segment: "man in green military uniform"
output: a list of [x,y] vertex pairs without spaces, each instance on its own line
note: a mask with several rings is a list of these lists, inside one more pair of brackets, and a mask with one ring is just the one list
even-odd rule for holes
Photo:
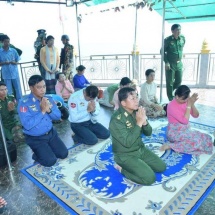
[[[7,96],[7,89],[6,84],[0,81],[0,112],[2,119],[2,123],[4,130],[5,136],[7,140],[12,140],[15,142],[24,142],[24,138],[25,140],[22,130],[22,128],[19,122],[16,118],[17,111],[16,110],[16,101],[14,97],[15,96]],[[1,139],[0,141],[1,143]]]
[[44,80],[45,78],[46,71],[45,69],[42,65],[40,61],[40,52],[41,48],[43,48],[46,44],[46,30],[42,29],[38,29],[40,30],[37,30],[38,34],[38,36],[35,42],[34,43],[35,50],[36,52],[34,56],[35,59],[37,60],[39,68],[41,75],[43,78]]
[[173,91],[179,87],[181,85],[183,72],[183,65],[181,61],[182,60],[183,52],[183,48],[185,44],[185,37],[181,35],[181,27],[179,24],[175,24],[171,26],[172,35],[164,39],[164,58],[165,66],[166,82],[167,94],[169,101],[173,100]]
[[73,53],[74,47],[70,44],[69,43],[69,39],[68,35],[62,35],[61,40],[64,45],[64,47],[61,51],[60,62],[60,67],[63,66],[62,69],[62,71],[66,77],[66,79],[70,80],[72,84],[73,75],[72,77],[73,61]]
[[138,106],[138,97],[134,89],[129,87],[125,87],[120,90],[118,95],[121,107],[112,115],[109,128],[111,133],[112,139],[114,158],[116,165],[115,167],[127,178],[136,183],[140,184],[149,185],[155,182],[156,178],[155,176],[155,172],[163,172],[166,168],[166,164],[155,154],[146,148],[142,141],[141,136],[143,134],[147,136],[150,136],[152,132],[152,128],[148,122],[146,118],[145,112],[144,108]]

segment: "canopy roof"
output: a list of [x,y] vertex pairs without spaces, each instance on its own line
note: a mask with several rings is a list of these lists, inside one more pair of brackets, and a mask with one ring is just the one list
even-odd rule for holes
[[[171,22],[185,22],[202,21],[206,21],[215,20],[215,0],[165,0],[166,1],[165,20]],[[73,6],[74,2],[78,4],[84,3],[88,6],[95,6],[100,4],[104,4],[110,2],[114,3],[121,2],[119,3],[126,2],[132,2],[130,3],[139,2],[144,2],[149,8],[151,7],[156,11],[162,16],[163,14],[163,2],[164,0],[136,0],[138,1],[131,0],[127,0],[121,1],[123,0],[0,0],[1,1],[6,1],[10,3],[21,2],[40,3],[61,4],[65,4],[68,6]]]
[[[165,20],[171,22],[187,22],[200,21],[204,21],[215,20],[215,0],[166,0]],[[151,7],[161,15],[163,15],[163,0],[143,0],[143,2],[147,4],[148,2],[148,6],[152,5]],[[112,2],[116,2],[119,0],[90,0],[84,3],[88,6],[93,6],[105,3]],[[138,2],[142,2],[139,0],[135,1]],[[135,2],[131,0],[132,4],[133,3]]]
[[[171,1],[166,0],[165,20],[171,22],[185,22],[202,21],[206,21],[215,20],[215,0],[181,0]],[[163,12],[163,1],[162,1],[158,3],[154,3],[153,9],[159,13],[161,16]]]

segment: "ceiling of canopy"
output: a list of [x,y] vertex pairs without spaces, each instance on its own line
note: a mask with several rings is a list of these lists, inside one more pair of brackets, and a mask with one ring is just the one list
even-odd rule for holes
[[[202,21],[206,21],[215,20],[215,0],[177,0],[175,1],[166,1],[165,20],[169,22],[185,22]],[[161,16],[163,12],[163,1],[162,1],[158,3],[156,3],[153,7],[153,9],[159,13]]]
[[[185,22],[202,21],[206,21],[215,20],[215,0],[166,0],[165,13],[165,20],[169,22]],[[117,3],[126,5],[126,3],[128,7],[128,3],[134,4],[137,3],[141,3],[148,7],[153,9],[158,12],[162,17],[163,13],[163,0],[107,0],[0,0],[0,1],[5,1],[9,3],[23,2],[38,3],[63,4],[68,6],[72,6],[75,4],[84,4],[88,6],[98,6],[102,4],[108,9],[109,5],[117,4]]]

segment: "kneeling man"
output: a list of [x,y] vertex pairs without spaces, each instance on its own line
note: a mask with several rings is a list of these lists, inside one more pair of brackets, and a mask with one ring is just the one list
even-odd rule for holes
[[141,107],[138,107],[138,97],[134,89],[129,87],[125,87],[120,90],[118,96],[121,107],[112,115],[110,123],[110,131],[112,139],[114,158],[116,165],[115,167],[127,178],[136,183],[146,185],[150,185],[155,182],[156,178],[155,176],[155,172],[163,172],[166,168],[166,164],[155,154],[146,148],[142,141],[141,136],[143,134],[147,136],[150,136],[152,132],[152,128],[148,122],[146,118],[145,110]]
[[46,92],[46,86],[42,76],[38,75],[34,75],[30,77],[28,82],[31,92],[30,94],[22,98],[19,103],[18,107],[18,111],[23,128],[23,131],[25,135],[26,142],[34,152],[32,158],[41,164],[41,165],[50,167],[55,164],[58,158],[62,159],[66,158],[68,154],[68,150],[62,141],[58,136],[57,132],[53,127],[52,120],[58,120],[62,117],[60,111],[53,100],[51,96],[44,96]]
[[97,122],[97,117],[100,111],[100,107],[98,101],[97,103],[96,99],[98,95],[98,88],[95,86],[91,85],[72,94],[69,99],[68,101],[69,111],[69,120],[71,123],[71,127],[73,131],[75,134],[73,137],[74,142],[82,143],[90,145],[94,145],[98,142],[98,138],[102,139],[106,139],[109,138],[110,134],[109,130],[104,127],[104,126]]

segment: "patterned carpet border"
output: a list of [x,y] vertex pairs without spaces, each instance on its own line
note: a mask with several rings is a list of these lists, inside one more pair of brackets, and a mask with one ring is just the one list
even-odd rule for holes
[[[112,168],[113,158],[107,158],[105,153],[110,149],[110,140],[107,140],[94,146],[88,146],[83,144],[79,144],[69,150],[69,157],[62,161],[68,165],[72,164],[71,168],[80,164],[77,157],[84,151],[94,157],[94,162],[87,165],[83,168],[77,168],[73,177],[72,182],[75,186],[73,187],[63,180],[65,176],[62,172],[64,172],[61,161],[56,163],[53,167],[43,167],[37,163],[20,171],[59,204],[71,214],[92,215],[143,215],[147,214],[174,215],[191,215],[195,212],[215,185],[214,179],[215,171],[215,154],[212,155],[200,169],[198,168],[199,162],[198,157],[192,156],[189,159],[188,166],[182,168],[180,174],[172,174],[170,179],[162,175],[157,177],[160,179],[154,183],[154,186],[159,185],[163,187],[163,191],[167,192],[175,192],[175,187],[171,187],[171,183],[178,179],[182,178],[186,175],[193,175],[191,179],[162,207],[162,201],[158,202],[149,200],[148,205],[143,211],[139,211],[134,208],[133,212],[128,214],[122,213],[117,209],[107,208],[105,210],[104,204],[121,204],[126,203],[127,198],[132,195],[143,187],[122,178],[122,184],[126,184],[127,188],[126,192],[123,191],[121,197],[115,198],[103,198],[101,191],[97,196],[97,188],[90,188],[87,179],[86,181],[87,175],[93,168],[102,171],[106,170],[108,166]],[[160,125],[156,126],[155,120],[149,121],[153,128],[153,135],[151,139],[159,144],[162,142],[162,145],[166,141],[162,136],[165,132],[162,126],[166,125],[167,121],[164,119],[160,119]],[[214,127],[191,122],[192,128],[206,131],[210,134],[214,132]],[[177,156],[182,157],[182,155],[175,153],[166,152],[162,157],[167,158],[172,155],[178,160]],[[149,141],[148,147],[152,150],[154,150]],[[146,142],[151,138],[147,138],[143,141]],[[158,149],[158,145],[153,147]],[[169,182],[170,187],[166,186]],[[102,155],[105,157],[103,161]],[[96,203],[95,199],[99,200]]]

